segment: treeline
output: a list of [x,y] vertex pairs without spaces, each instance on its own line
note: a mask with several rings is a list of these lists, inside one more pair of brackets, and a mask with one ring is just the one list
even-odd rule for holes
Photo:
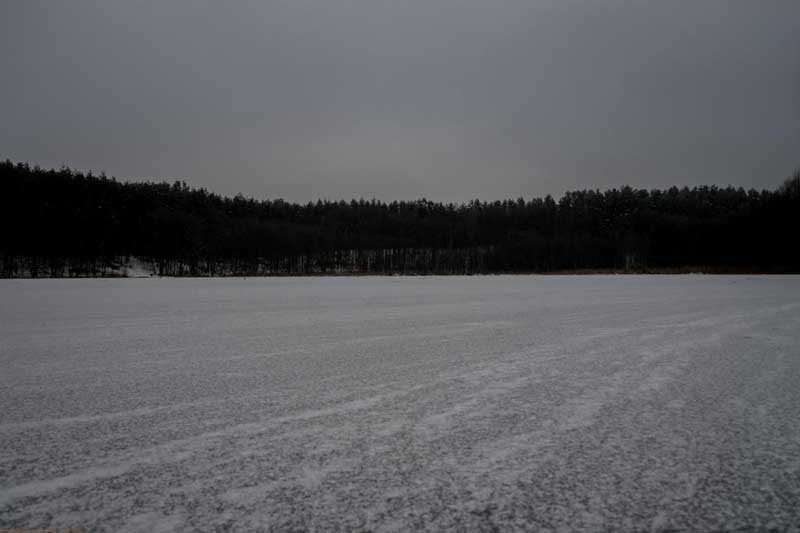
[[445,204],[423,200],[385,203],[373,200],[319,201],[301,205],[280,200],[253,200],[240,195],[230,199],[201,189],[190,188],[184,183],[123,183],[107,177],[66,170],[47,170],[7,161],[0,163],[0,215],[3,229],[0,244],[0,273],[3,277],[100,275],[132,257],[144,262],[158,275],[255,275],[329,273],[448,273],[537,272],[608,269],[643,271],[692,267],[710,271],[721,270],[773,272],[800,271],[800,255],[795,234],[800,225],[800,172],[773,191],[711,186],[646,191],[627,187],[602,192],[589,190],[570,192],[557,201],[551,197],[484,202],[477,200],[464,204]]

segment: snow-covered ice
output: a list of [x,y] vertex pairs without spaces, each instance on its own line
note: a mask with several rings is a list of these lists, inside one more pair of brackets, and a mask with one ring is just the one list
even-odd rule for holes
[[83,527],[90,531],[349,529],[365,530],[606,529],[622,530],[776,528],[800,528],[800,276],[554,276],[159,279],[1,280],[0,290],[0,527]]

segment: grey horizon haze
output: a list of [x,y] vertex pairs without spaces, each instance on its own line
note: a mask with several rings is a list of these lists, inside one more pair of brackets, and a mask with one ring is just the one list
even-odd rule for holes
[[428,199],[454,201],[561,195],[565,190],[630,186],[647,188],[705,184],[774,188],[800,164],[800,1],[634,1],[430,0],[294,0],[253,2],[137,1],[50,2],[7,0],[0,5],[0,102],[3,110],[0,131],[0,157],[42,165],[99,171],[125,179],[176,179],[220,193],[303,201],[325,198]]

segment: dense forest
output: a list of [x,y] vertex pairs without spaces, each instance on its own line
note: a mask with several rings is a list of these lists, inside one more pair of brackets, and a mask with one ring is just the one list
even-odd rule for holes
[[569,192],[557,200],[552,197],[485,202],[477,200],[464,204],[445,204],[423,200],[386,203],[374,200],[318,201],[301,205],[280,200],[253,200],[240,195],[230,199],[183,183],[126,183],[101,175],[84,174],[65,169],[47,170],[7,161],[0,163],[2,238],[0,245],[0,276],[80,276],[108,274],[133,257],[158,275],[250,275],[359,273],[454,274],[611,269],[636,272],[696,269],[705,271],[800,272],[800,255],[795,234],[800,225],[800,172],[772,191],[710,186],[649,191],[627,187],[602,192],[591,190]]

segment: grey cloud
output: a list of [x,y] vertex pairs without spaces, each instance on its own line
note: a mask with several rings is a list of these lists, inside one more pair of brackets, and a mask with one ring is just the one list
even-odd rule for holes
[[11,0],[3,4],[0,65],[5,79],[0,92],[5,111],[0,136],[0,156],[43,164],[101,170],[125,178],[178,178],[227,194],[280,197],[302,201],[325,197],[430,198],[448,201],[556,194],[575,188],[631,185],[645,187],[710,183],[772,188],[799,164],[800,130],[800,4],[794,1],[559,2],[460,0],[301,0],[265,2],[49,2]]

